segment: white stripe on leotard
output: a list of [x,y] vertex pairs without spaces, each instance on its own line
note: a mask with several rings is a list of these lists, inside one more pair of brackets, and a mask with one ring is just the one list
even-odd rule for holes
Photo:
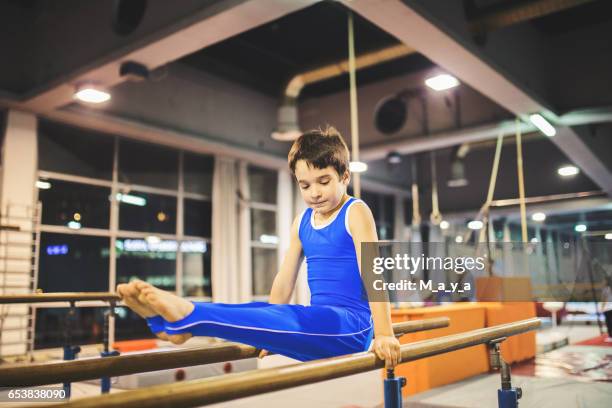
[[314,336],[324,336],[331,337],[350,336],[360,334],[368,330],[372,327],[372,322],[370,322],[370,326],[360,331],[352,333],[342,334],[333,334],[313,333],[294,331],[271,329],[256,327],[237,325],[206,320],[202,320],[195,322],[186,324],[182,326],[178,327],[167,326],[165,327],[171,330],[181,330],[199,324],[214,324],[229,327],[259,331],[264,331],[277,333],[294,334],[300,334]]

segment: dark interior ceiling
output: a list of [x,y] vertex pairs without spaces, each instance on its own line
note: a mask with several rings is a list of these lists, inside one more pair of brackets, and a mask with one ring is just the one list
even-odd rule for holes
[[[296,74],[348,58],[347,8],[335,1],[324,1],[311,6],[192,54],[178,61],[188,65],[254,88],[262,92],[275,96],[280,95],[287,81]],[[377,81],[393,76],[421,70],[435,65],[422,55],[416,53],[406,57],[358,71],[358,80],[360,84]],[[357,55],[390,46],[399,44],[398,40],[358,15],[354,15],[355,45]],[[336,92],[348,89],[348,74],[308,86],[304,90],[302,97],[313,97],[332,92]]]
[[[286,83],[293,75],[347,58],[347,8],[335,1],[323,1],[311,6],[182,58],[178,61],[275,96],[279,95]],[[596,25],[612,19],[612,1],[606,0],[591,1],[560,11],[508,25],[513,26],[530,25],[547,37],[553,37]],[[416,53],[399,59],[358,71],[358,83],[365,84],[394,76],[410,73],[436,65],[420,53]],[[398,40],[360,16],[355,14],[355,38],[357,55],[400,43]],[[531,1],[501,0],[462,0],[468,22],[500,12],[506,11]],[[348,74],[307,86],[301,96],[305,98],[313,97],[348,89]],[[482,36],[474,35],[478,42],[486,41],[486,34]]]

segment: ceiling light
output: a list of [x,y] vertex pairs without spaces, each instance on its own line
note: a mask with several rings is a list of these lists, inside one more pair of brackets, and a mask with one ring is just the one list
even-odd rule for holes
[[368,165],[364,162],[357,161],[353,161],[349,163],[349,168],[350,172],[355,173],[361,173],[366,171],[368,167]]
[[483,228],[483,222],[478,220],[473,220],[475,221],[470,221],[467,226],[468,226],[469,229],[475,230],[479,230]]
[[79,100],[83,102],[96,104],[105,102],[111,99],[111,95],[107,91],[100,87],[95,85],[87,84],[78,87],[74,97]]
[[261,235],[260,236],[260,242],[266,244],[278,244],[279,241],[278,236],[274,235],[271,235],[263,234]]
[[397,164],[401,163],[401,156],[398,152],[394,151],[387,153],[387,160],[389,164]]
[[538,238],[535,237],[531,239],[530,242],[533,243],[537,243],[539,242]]
[[560,176],[567,177],[576,175],[579,173],[579,169],[576,166],[570,165],[566,166],[564,166],[559,168],[557,172]]
[[605,237],[606,240],[612,240],[612,233],[606,233],[604,237]]
[[578,232],[585,232],[587,230],[587,226],[584,224],[577,224],[574,228],[575,231]]
[[444,221],[441,221],[439,225],[442,230],[444,230],[448,229],[450,225],[448,221],[442,220]]
[[144,197],[134,196],[134,195],[118,193],[115,198],[120,202],[127,204],[139,206],[145,206],[146,204],[146,200]]
[[446,90],[455,87],[459,85],[459,81],[454,76],[447,74],[442,74],[429,78],[425,80],[425,84],[429,87],[437,91]]
[[537,222],[541,222],[545,221],[546,217],[546,214],[541,212],[537,212],[533,214],[532,215],[532,220]]
[[531,123],[536,126],[542,133],[549,137],[552,137],[556,135],[556,130],[542,115],[538,114],[533,114],[529,116]]
[[459,235],[457,237],[456,235],[455,242],[458,243],[463,243],[463,237]]
[[35,182],[35,186],[39,189],[50,189],[51,187],[51,183],[47,181],[38,180]]
[[80,223],[76,221],[69,221],[67,225],[69,228],[77,230],[81,228],[81,223]]

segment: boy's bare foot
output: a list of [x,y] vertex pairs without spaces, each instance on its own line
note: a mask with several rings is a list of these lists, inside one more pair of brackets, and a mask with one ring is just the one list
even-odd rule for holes
[[[190,314],[194,310],[194,305],[190,302],[169,292],[161,290],[143,281],[136,281],[135,286],[139,292],[138,300],[149,307],[164,318],[167,322],[174,322],[182,319]],[[178,334],[168,335],[169,340],[176,344],[181,344],[188,340],[192,336],[191,333]]]
[[122,299],[123,303],[139,315],[144,318],[152,317],[156,315],[156,312],[146,304],[138,300],[139,292],[135,285],[137,281],[133,281],[126,284],[119,284],[116,290],[118,294]]
[[[117,293],[123,301],[123,303],[140,316],[146,318],[158,315],[151,307],[139,300],[139,292],[136,286],[137,280],[136,280],[126,284],[119,284],[116,289]],[[155,335],[162,340],[168,341],[168,335],[164,332],[159,332]]]

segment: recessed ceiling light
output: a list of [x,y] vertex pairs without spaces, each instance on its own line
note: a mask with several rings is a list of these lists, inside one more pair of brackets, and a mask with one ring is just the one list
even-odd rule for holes
[[349,163],[349,168],[350,172],[357,173],[361,173],[366,171],[368,167],[366,163],[358,161],[353,161]]
[[537,212],[533,214],[532,215],[532,220],[537,222],[541,222],[545,221],[546,217],[546,214],[541,212]]
[[80,101],[88,103],[97,104],[105,102],[111,99],[111,95],[104,89],[96,85],[86,84],[78,87],[75,93],[74,97]]
[[448,221],[442,220],[444,221],[441,221],[439,225],[442,230],[444,230],[448,229],[450,225]]
[[425,80],[425,84],[429,87],[437,91],[446,90],[455,87],[459,85],[458,79],[451,75],[447,74],[442,74],[429,78]]
[[467,226],[468,226],[469,229],[475,230],[479,230],[483,228],[483,222],[478,220],[473,220],[475,221],[470,221]]
[[43,189],[43,190],[52,188],[51,187],[51,183],[47,181],[39,180],[38,179],[35,183],[35,186],[39,189]]
[[579,173],[579,169],[576,166],[570,165],[566,166],[564,166],[559,168],[557,172],[558,172],[558,174],[564,177],[567,177],[576,175]]
[[587,230],[587,226],[584,224],[577,224],[574,229],[577,232],[585,232]]

